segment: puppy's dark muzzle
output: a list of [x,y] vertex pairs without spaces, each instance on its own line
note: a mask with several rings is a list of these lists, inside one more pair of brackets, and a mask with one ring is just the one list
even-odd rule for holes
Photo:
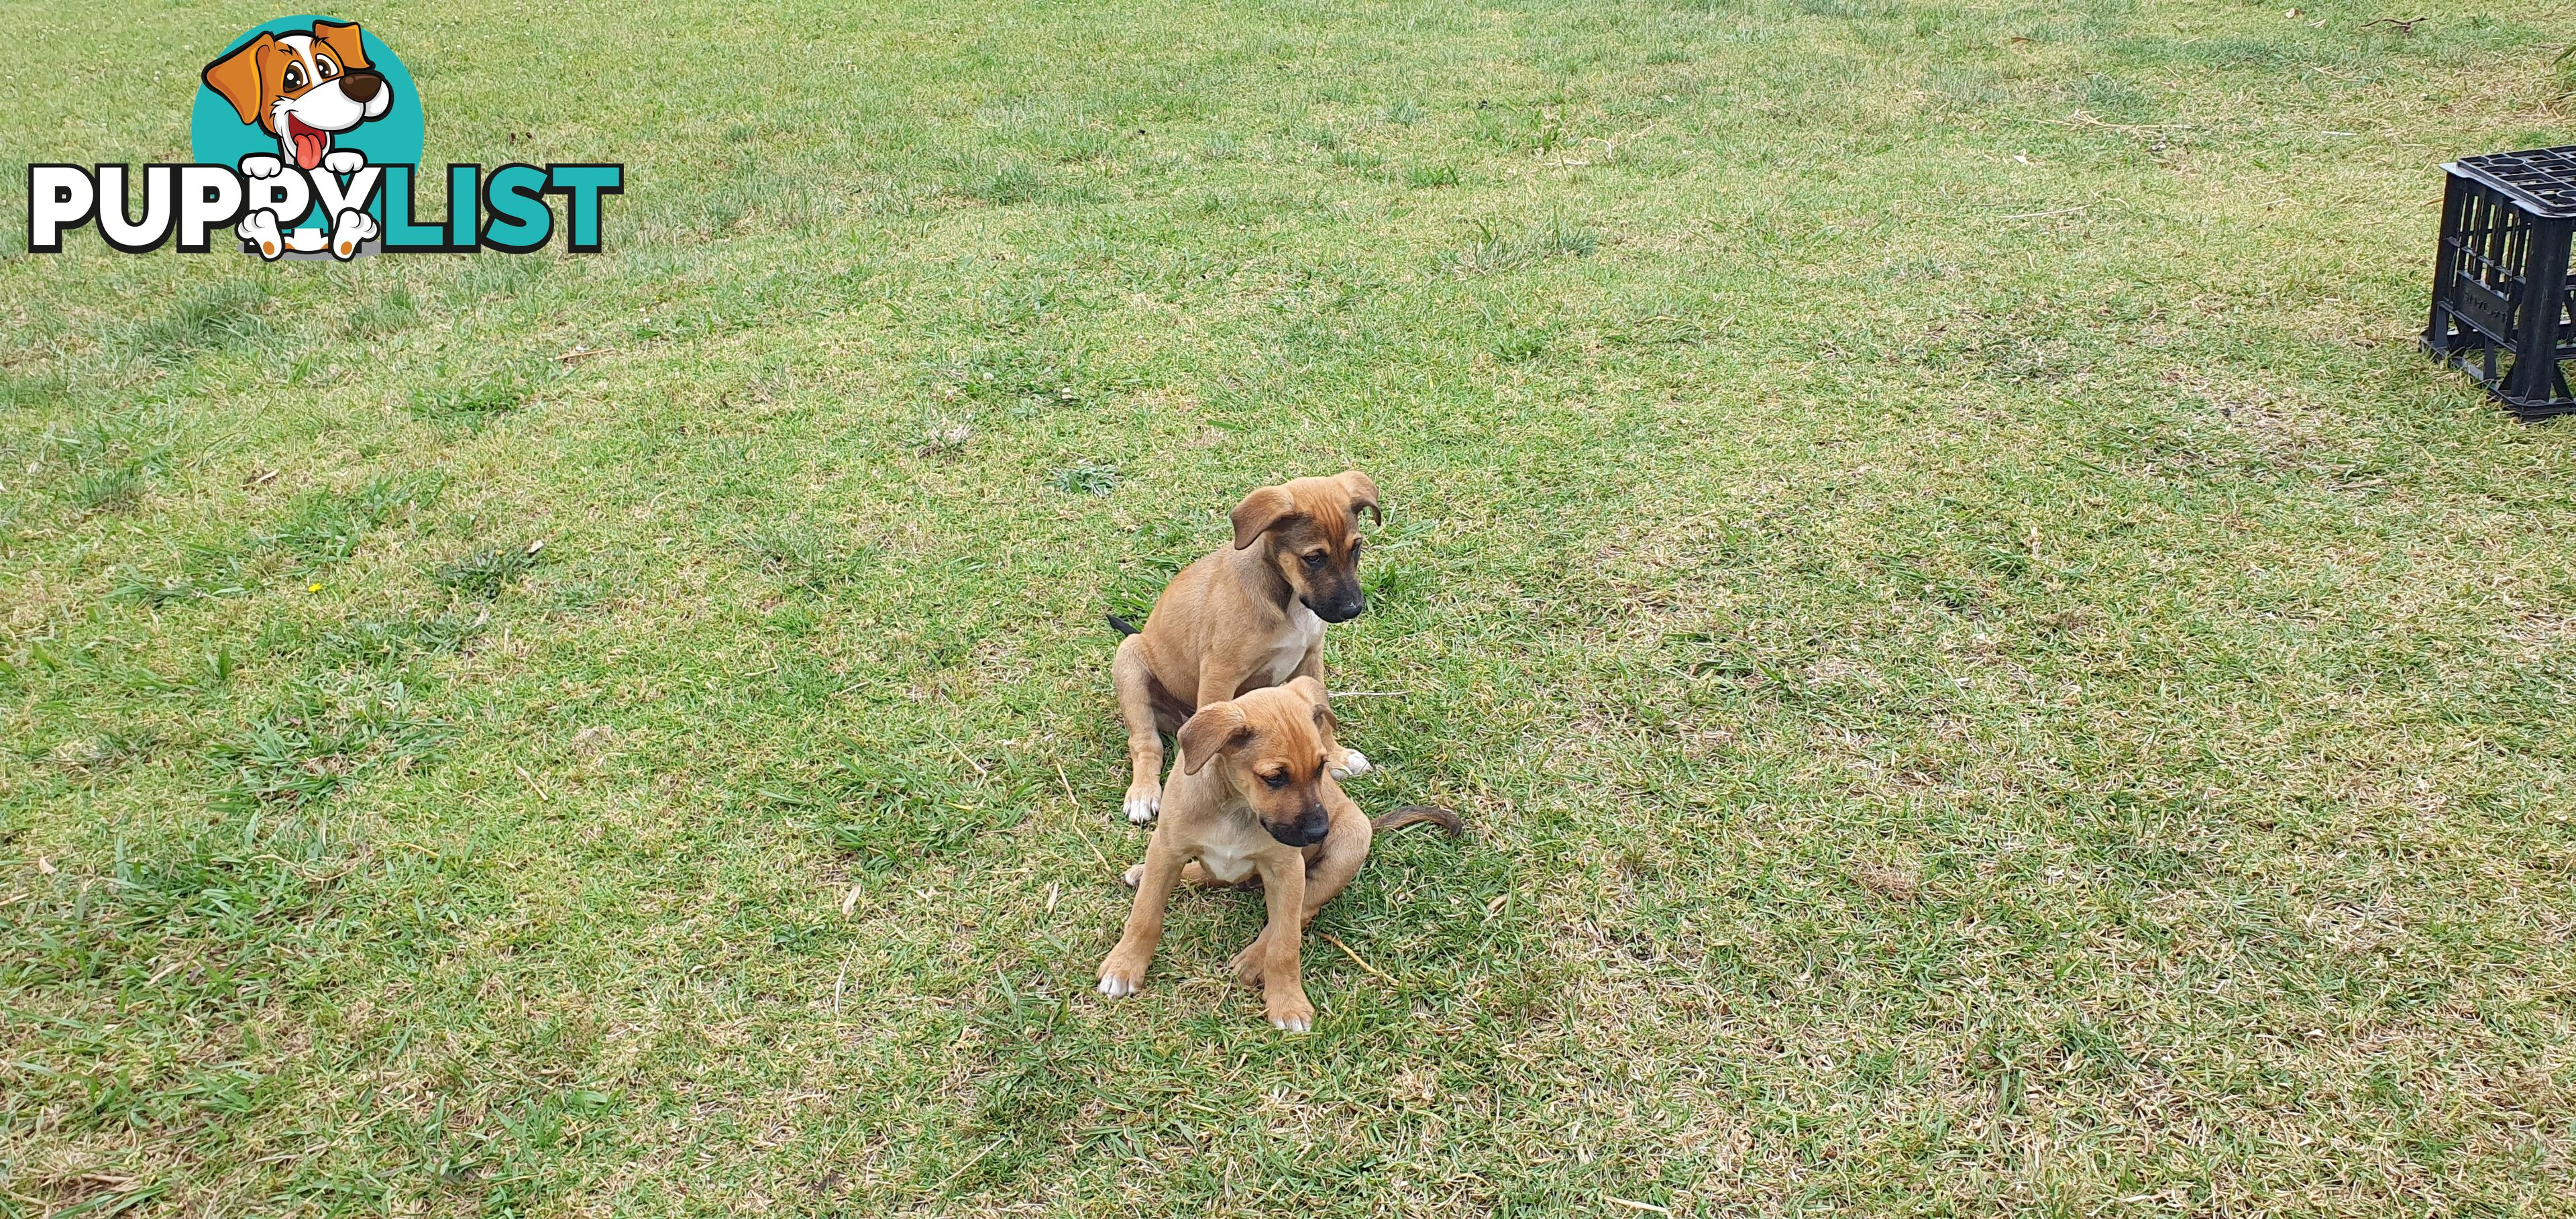
[[341,89],[349,99],[363,106],[372,100],[386,85],[384,78],[377,73],[367,70],[352,70],[341,78]]
[[1313,817],[1305,817],[1290,826],[1265,822],[1265,827],[1274,839],[1287,846],[1301,848],[1321,841],[1329,834],[1329,816],[1318,815]]
[[1324,622],[1334,624],[1343,623],[1362,615],[1368,607],[1364,596],[1355,595],[1346,599],[1334,599],[1319,605],[1308,603],[1308,607]]

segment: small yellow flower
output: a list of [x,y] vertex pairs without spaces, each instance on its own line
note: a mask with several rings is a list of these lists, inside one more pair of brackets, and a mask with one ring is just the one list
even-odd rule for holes
[[322,591],[323,585],[317,581],[308,585],[308,592],[315,593]]

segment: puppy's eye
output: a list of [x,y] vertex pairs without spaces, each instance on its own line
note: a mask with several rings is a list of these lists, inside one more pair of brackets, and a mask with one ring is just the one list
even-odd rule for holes
[[1285,773],[1262,776],[1264,783],[1271,789],[1281,789],[1288,785],[1289,779]]
[[1326,553],[1321,551],[1304,555],[1304,564],[1311,569],[1320,569],[1324,564],[1327,557]]
[[304,77],[300,68],[290,67],[284,72],[283,87],[290,90],[300,88],[304,83]]

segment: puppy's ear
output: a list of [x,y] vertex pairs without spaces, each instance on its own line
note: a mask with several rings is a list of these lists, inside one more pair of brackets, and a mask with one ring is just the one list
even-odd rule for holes
[[266,126],[266,92],[262,77],[261,57],[275,41],[268,33],[262,32],[232,52],[205,67],[202,74],[203,83],[232,105],[242,123],[258,122]]
[[1329,696],[1321,681],[1310,675],[1300,675],[1282,687],[1303,698],[1311,704],[1315,727],[1329,739],[1333,733],[1335,722],[1329,704]]
[[370,67],[364,53],[361,27],[355,23],[341,23],[317,20],[312,27],[313,37],[328,50],[344,70],[361,69]]
[[1277,486],[1266,486],[1252,491],[1230,513],[1234,537],[1233,548],[1239,550],[1247,548],[1263,534],[1301,516],[1292,498],[1285,489]]
[[1198,710],[1181,728],[1177,736],[1186,774],[1197,774],[1215,756],[1238,749],[1250,740],[1253,732],[1241,709],[1232,702],[1220,702]]
[[1373,480],[1366,474],[1353,470],[1339,475],[1337,480],[1351,496],[1351,511],[1354,517],[1363,509],[1367,510],[1375,523],[1383,524],[1379,490]]

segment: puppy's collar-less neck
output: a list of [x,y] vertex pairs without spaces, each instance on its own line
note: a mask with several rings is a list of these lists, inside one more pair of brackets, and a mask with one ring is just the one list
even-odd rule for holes
[[1296,598],[1296,591],[1278,569],[1276,561],[1276,539],[1265,534],[1251,553],[1258,574],[1257,578],[1263,598],[1284,616],[1289,614]]
[[1209,761],[1210,776],[1218,791],[1216,803],[1219,813],[1232,820],[1248,823],[1257,822],[1258,816],[1236,782],[1230,760],[1221,754]]

